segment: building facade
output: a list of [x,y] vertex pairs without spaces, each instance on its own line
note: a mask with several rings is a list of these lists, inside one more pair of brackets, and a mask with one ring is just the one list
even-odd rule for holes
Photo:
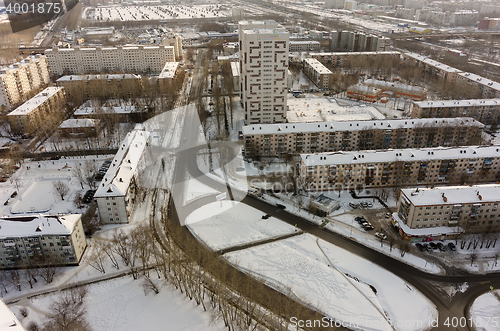
[[397,207],[397,212],[393,214],[393,224],[400,228],[400,235],[412,241],[420,241],[429,237],[434,238],[441,236],[447,237],[465,232],[474,233],[500,232],[500,185],[496,184],[483,184],[485,185],[461,186],[441,186],[430,188],[414,188],[402,189],[400,198]]
[[331,52],[378,52],[389,51],[390,47],[390,38],[362,33],[363,32],[342,31],[338,31],[331,31],[329,35],[329,44]]
[[347,92],[347,96],[354,99],[361,100],[369,102],[376,102],[382,94],[382,90],[371,86],[364,85],[360,83],[348,87]]
[[127,98],[131,96],[137,95],[140,91],[142,84],[142,79],[140,75],[130,74],[109,74],[105,75],[71,75],[63,76],[56,80],[56,85],[65,88],[66,93],[69,97],[83,95],[84,99],[97,97],[108,98]]
[[389,51],[382,52],[350,52],[318,53],[310,53],[311,57],[316,59],[326,65],[330,65],[334,67],[339,67],[343,68],[350,67],[370,67],[377,63],[390,63],[394,61],[399,61],[401,55],[399,52]]
[[97,203],[101,222],[105,224],[124,223],[128,223],[130,215],[136,199],[138,177],[141,172],[151,160],[150,139],[150,133],[143,130],[137,129],[128,133],[121,145],[119,150],[99,186],[94,196]]
[[481,135],[484,125],[470,118],[448,118],[446,119],[418,119],[332,122],[296,123],[257,125],[249,125],[242,128],[244,139],[244,153],[245,157],[264,156],[274,156],[282,154],[321,153],[339,151],[374,150],[412,148],[419,148],[443,146],[456,146],[477,145],[481,143]]
[[103,126],[100,120],[94,119],[68,119],[63,121],[59,127],[59,132],[61,136],[66,137],[73,137],[77,136],[90,137],[97,137],[102,130]]
[[423,88],[406,84],[399,82],[389,82],[380,80],[372,79],[367,79],[361,84],[379,89],[383,92],[389,91],[394,93],[394,97],[415,100],[422,100],[426,98],[426,92]]
[[402,149],[379,151],[362,151],[308,154],[301,154],[300,173],[300,179],[305,190],[314,191],[332,190],[337,188],[374,187],[394,187],[423,185],[454,184],[489,182],[494,182],[500,180],[500,148],[496,146],[478,147],[443,147],[423,149]]
[[42,55],[34,55],[12,65],[0,69],[0,109],[9,110],[27,100],[31,93],[35,93],[40,88],[41,88],[50,82],[48,64],[46,56]]
[[65,103],[65,92],[63,87],[47,87],[47,88],[8,114],[7,116],[12,131],[17,134],[25,134],[30,135],[40,127],[43,123],[47,121],[47,116],[54,114],[61,117],[64,113]]
[[288,31],[273,21],[241,21],[239,25],[240,87],[241,99],[244,107],[246,124],[267,123],[281,123],[286,121],[287,102],[288,64],[289,35]]
[[500,99],[473,99],[471,100],[439,100],[429,101],[413,102],[412,118],[433,118],[456,117],[469,117],[489,126],[492,122],[500,123]]
[[81,47],[67,48],[60,48],[56,47],[45,50],[45,53],[51,73],[55,75],[61,75],[67,73],[71,74],[92,73],[115,72],[160,73],[167,62],[175,62],[175,52],[173,46],[144,46],[126,46],[85,48]]
[[306,58],[303,62],[304,68],[303,70],[305,74],[318,88],[323,89],[329,89],[333,81],[333,73],[320,62],[313,58]]
[[183,55],[182,43],[182,39],[179,34],[175,34],[173,33],[166,36],[162,39],[162,45],[166,46],[170,46],[174,47],[174,51],[175,61],[179,61],[182,59]]
[[0,269],[6,269],[47,266],[78,265],[85,250],[87,245],[84,231],[81,220],[81,214],[67,214],[69,215],[49,216],[29,216],[2,218],[0,220],[0,224],[2,231],[0,238]]

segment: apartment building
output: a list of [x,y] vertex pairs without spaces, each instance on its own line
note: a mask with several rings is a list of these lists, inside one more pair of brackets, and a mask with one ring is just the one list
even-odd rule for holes
[[320,42],[316,41],[290,41],[289,44],[289,52],[303,52],[316,51],[316,52],[320,50],[321,46]]
[[[118,74],[96,75],[92,75],[71,75],[63,76],[56,80],[56,85],[59,86],[64,87],[67,95],[69,96],[80,95],[84,94],[85,99],[98,97],[107,98],[126,98],[135,95],[140,91],[142,84],[142,79],[140,75],[130,74]],[[178,63],[176,62],[168,62],[171,63]]]
[[439,62],[422,55],[414,53],[407,52],[403,54],[403,60],[417,66],[422,68],[422,70],[440,78],[451,83],[456,83],[458,76],[462,71]]
[[240,21],[239,26],[240,87],[241,99],[244,108],[246,124],[267,123],[281,123],[286,121],[288,72],[289,35],[288,31],[274,21]]
[[332,190],[337,187],[352,188],[360,185],[366,187],[394,187],[418,185],[457,184],[487,182],[494,182],[500,180],[500,148],[496,146],[488,146],[484,147],[474,146],[472,147],[443,147],[420,149],[400,149],[377,151],[361,151],[307,154],[301,154],[300,173],[300,178],[305,190],[314,191]]
[[469,117],[489,126],[492,122],[500,123],[500,99],[472,99],[470,100],[439,100],[415,102],[414,101],[411,118],[433,118],[456,117]]
[[357,32],[347,31],[331,31],[329,35],[329,41],[330,51],[335,52],[377,52],[388,51],[390,48],[390,38]]
[[129,104],[121,105],[119,104],[107,103],[103,106],[99,105],[93,105],[89,99],[81,105],[73,114],[73,117],[77,119],[103,119],[103,116],[110,117],[115,121],[124,123],[125,122],[130,122],[134,114],[138,113],[136,106]]
[[479,95],[483,98],[500,98],[500,83],[491,80],[472,73],[464,72],[458,74],[457,78],[457,82],[462,83],[466,86],[467,89],[473,89],[475,93]]
[[21,61],[6,67],[0,69],[0,109],[10,110],[28,99],[30,94],[34,94],[37,90],[50,82],[48,64],[46,56],[42,55],[34,55],[26,58]]
[[31,135],[43,123],[47,120],[46,116],[53,114],[59,113],[63,114],[65,105],[65,92],[63,87],[48,87],[27,101],[7,115],[11,129],[14,133]]
[[354,99],[361,100],[369,102],[376,102],[382,94],[382,90],[374,87],[365,85],[361,83],[350,86],[347,90],[347,96]]
[[372,79],[367,79],[361,84],[369,86],[380,89],[383,93],[388,91],[393,93],[395,97],[413,100],[422,100],[426,98],[426,92],[424,88],[419,87],[406,84],[399,82],[389,82],[380,80]]
[[140,129],[135,129],[127,134],[109,168],[99,186],[94,196],[97,203],[101,222],[105,224],[124,223],[128,223],[136,198],[138,177],[141,172],[152,159],[150,147],[150,133]]
[[103,129],[103,125],[100,120],[96,119],[91,119],[84,118],[80,119],[68,119],[62,122],[59,128],[59,132],[61,136],[66,137],[81,136],[86,137],[97,137],[102,130]]
[[303,70],[305,74],[318,88],[323,89],[329,89],[333,81],[333,73],[320,62],[313,58],[307,58],[303,60],[304,69]]
[[75,74],[88,73],[115,72],[158,73],[160,73],[166,62],[175,62],[175,56],[174,46],[144,46],[128,46],[84,48],[79,46],[72,48],[60,48],[56,47],[45,50],[45,52],[51,73],[55,75],[61,75],[65,73]]
[[454,26],[468,26],[476,24],[479,20],[479,15],[478,11],[472,10],[458,10],[460,11],[452,12],[450,15],[450,24]]
[[310,53],[311,57],[316,59],[326,65],[330,65],[334,67],[339,67],[343,68],[356,66],[363,67],[368,67],[372,66],[376,63],[389,63],[399,60],[401,55],[399,52],[391,51],[385,51],[383,52],[350,52],[318,53]]
[[174,51],[175,61],[179,61],[182,59],[183,55],[182,43],[182,39],[180,35],[175,33],[172,33],[162,38],[162,45],[166,46],[170,46],[174,47]]
[[158,77],[158,81],[160,90],[163,94],[169,91],[171,87],[173,82],[179,66],[179,62],[167,62]]
[[[500,28],[500,18],[490,18],[486,17],[480,21],[478,29],[481,30],[499,30]],[[500,8],[497,9],[499,9],[498,11],[500,12]]]
[[472,232],[500,232],[500,185],[496,184],[483,184],[485,185],[461,186],[440,186],[429,188],[414,188],[402,189],[400,198],[397,207],[397,212],[393,214],[392,221],[395,226],[399,227],[400,234],[406,239],[412,241],[421,241],[427,238],[444,239],[452,235],[459,234],[465,231]]
[[81,214],[67,214],[69,215],[47,216],[34,216],[6,217],[0,218],[0,227],[2,231],[0,238],[0,269],[7,269],[33,267],[52,265],[56,266],[69,265],[78,265],[85,250],[87,245],[81,219]]
[[362,121],[295,123],[259,125],[249,125],[242,128],[244,139],[244,155],[249,158],[256,155],[267,156],[273,156],[283,154],[320,153],[338,151],[374,150],[387,149],[418,148],[444,146],[456,146],[477,145],[481,143],[481,133],[484,125],[471,118],[449,118],[445,119],[403,119]]

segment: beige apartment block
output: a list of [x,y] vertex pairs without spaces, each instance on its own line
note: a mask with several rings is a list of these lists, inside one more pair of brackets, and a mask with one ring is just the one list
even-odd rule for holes
[[372,187],[394,187],[422,185],[453,184],[488,182],[494,182],[500,180],[500,147],[496,146],[481,147],[477,146],[469,147],[444,147],[420,149],[401,149],[378,151],[362,151],[308,154],[301,154],[300,177],[304,189],[311,191],[318,191],[333,190],[337,188]]
[[304,66],[303,70],[305,74],[318,88],[323,89],[329,89],[333,81],[333,73],[320,62],[316,59],[312,58],[308,58],[303,61]]
[[244,138],[244,153],[245,157],[264,156],[278,156],[283,154],[320,153],[326,152],[386,149],[419,148],[445,146],[456,146],[477,145],[481,143],[481,133],[484,125],[470,118],[448,118],[444,119],[416,119],[328,122],[296,123],[271,124],[263,125],[256,124],[242,127],[242,131]]
[[481,99],[459,100],[439,100],[414,102],[411,116],[414,118],[433,118],[456,117],[467,117],[472,118],[484,124],[488,125],[494,122],[500,123],[500,98],[495,99]]
[[69,215],[47,216],[31,216],[9,217],[0,218],[0,227],[2,231],[0,238],[0,269],[7,269],[46,266],[78,265],[85,250],[87,245],[81,219],[81,214],[67,214]]
[[17,134],[25,134],[30,135],[38,129],[42,124],[48,120],[47,116],[50,115],[60,113],[61,117],[64,111],[65,103],[65,92],[63,87],[48,87],[7,115],[10,125],[12,131]]
[[50,82],[49,72],[47,58],[43,55],[34,55],[26,58],[21,61],[6,67],[0,69],[0,109],[10,110],[25,101],[42,87]]

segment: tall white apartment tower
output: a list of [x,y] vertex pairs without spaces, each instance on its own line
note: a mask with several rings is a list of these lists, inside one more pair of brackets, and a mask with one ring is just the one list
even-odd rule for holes
[[239,21],[240,86],[241,96],[245,112],[245,124],[272,123],[279,123],[286,122],[287,100],[288,63],[289,41],[289,32],[274,21]]

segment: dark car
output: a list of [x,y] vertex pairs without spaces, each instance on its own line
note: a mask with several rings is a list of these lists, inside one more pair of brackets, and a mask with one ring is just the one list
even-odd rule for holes
[[11,198],[15,198],[18,194],[18,192],[16,191],[11,194]]
[[286,206],[278,203],[277,202],[276,207],[277,207],[281,209],[286,209]]
[[429,245],[426,243],[425,243],[422,245],[425,250],[428,251],[432,250],[431,246],[430,248]]
[[424,248],[422,244],[418,243],[415,245],[420,251],[424,251]]
[[437,246],[440,251],[444,251],[446,250],[445,246],[441,243],[437,243]]
[[267,219],[271,216],[268,214],[264,215],[263,214],[262,219]]
[[376,229],[370,224],[369,224],[365,226],[364,225],[364,230],[369,231]]
[[54,156],[49,159],[53,160],[58,160],[62,157],[58,156]]
[[430,242],[429,245],[433,250],[436,250],[438,248],[436,244],[434,242]]
[[451,251],[456,251],[456,247],[455,244],[454,244],[450,242],[449,244],[448,242],[448,246]]

